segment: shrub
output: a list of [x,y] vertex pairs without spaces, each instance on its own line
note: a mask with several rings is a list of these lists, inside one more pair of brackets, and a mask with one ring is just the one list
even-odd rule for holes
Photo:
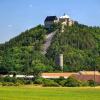
[[11,77],[7,76],[3,78],[3,81],[6,82],[11,82],[16,83],[17,79],[15,77]]
[[54,87],[52,86],[57,87],[60,85],[53,80],[48,79],[44,79],[43,84],[44,87]]
[[82,80],[81,86],[89,86],[89,83],[87,81],[83,82]]
[[25,83],[26,85],[33,84],[32,80],[26,80]]
[[90,86],[92,87],[96,85],[96,82],[92,80],[88,80],[89,87]]
[[0,82],[3,82],[3,77],[0,77]]
[[17,79],[16,83],[22,85],[26,84],[25,83],[25,80],[23,79]]
[[3,81],[2,86],[14,86],[14,83],[10,82],[4,82]]
[[14,86],[19,86],[23,84],[21,84],[17,82],[17,83],[14,84]]
[[0,82],[0,87],[2,84],[2,82]]
[[39,77],[34,80],[34,84],[43,84],[43,78]]
[[63,82],[65,82],[64,85],[65,86],[72,87],[76,87],[81,86],[81,82],[78,80],[72,77],[70,77],[66,79],[67,80]]
[[61,85],[61,81],[64,81],[66,79],[64,77],[60,77],[60,78],[53,80],[56,82],[60,85]]
[[60,85],[64,87],[66,82],[66,80],[63,80],[59,82]]

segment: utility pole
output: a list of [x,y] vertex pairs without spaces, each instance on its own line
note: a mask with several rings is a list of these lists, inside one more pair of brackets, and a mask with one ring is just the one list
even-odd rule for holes
[[95,64],[94,67],[94,88],[96,84],[95,85],[96,81],[95,83],[96,79],[96,75],[95,70],[96,72]]

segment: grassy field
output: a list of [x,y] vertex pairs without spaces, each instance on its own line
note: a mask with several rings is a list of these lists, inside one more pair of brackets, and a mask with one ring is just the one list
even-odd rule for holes
[[37,87],[27,86],[24,86],[20,87],[0,87],[0,100],[100,100],[100,88],[49,88]]

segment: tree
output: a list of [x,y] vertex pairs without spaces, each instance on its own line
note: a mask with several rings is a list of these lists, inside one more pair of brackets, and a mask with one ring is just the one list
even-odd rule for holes
[[40,77],[42,72],[46,70],[45,65],[44,64],[39,61],[41,60],[33,60],[32,63],[33,69],[33,73],[34,77]]

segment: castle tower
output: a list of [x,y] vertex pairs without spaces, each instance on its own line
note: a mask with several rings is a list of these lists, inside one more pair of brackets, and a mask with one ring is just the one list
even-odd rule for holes
[[60,65],[62,72],[63,70],[63,54],[60,54],[59,57],[59,67]]
[[69,26],[69,22],[70,18],[68,15],[65,14],[59,18],[59,23],[60,21],[62,25],[62,29],[61,32],[64,32],[64,28],[65,26]]

